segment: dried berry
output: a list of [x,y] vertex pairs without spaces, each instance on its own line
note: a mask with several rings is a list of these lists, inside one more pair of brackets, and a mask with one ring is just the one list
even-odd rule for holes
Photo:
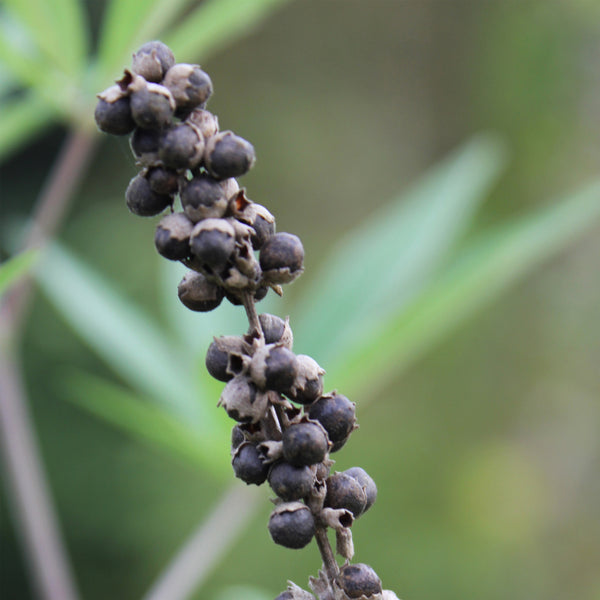
[[266,481],[269,469],[268,465],[263,464],[259,453],[255,445],[249,442],[242,442],[235,452],[232,460],[232,464],[234,471],[236,477],[242,480],[247,484],[260,485]]
[[256,423],[263,417],[268,406],[268,399],[266,395],[257,390],[253,382],[243,375],[238,375],[229,381],[223,390],[218,404],[223,407],[231,418],[241,423]]
[[207,279],[203,274],[192,271],[189,271],[180,282],[178,288],[178,295],[180,300],[185,306],[191,310],[201,312],[207,312],[212,310],[220,304],[224,296],[222,288]]
[[242,357],[244,353],[244,342],[242,338],[235,336],[224,336],[219,338],[215,338],[208,349],[205,361],[207,369],[210,375],[220,381],[226,382],[232,379],[235,374],[241,373],[242,367]]
[[204,139],[196,128],[185,123],[181,123],[171,127],[165,131],[161,139],[158,154],[159,158],[166,167],[173,169],[191,169],[197,166],[201,160],[204,147]]
[[170,260],[184,260],[189,254],[189,240],[193,227],[193,223],[187,218],[185,214],[180,212],[167,215],[161,219],[157,227],[155,235],[155,246],[158,252],[164,257]]
[[368,598],[382,593],[382,587],[380,579],[371,567],[363,563],[349,564],[342,567],[337,578],[337,582],[339,586],[346,594],[350,599],[359,598],[362,596]]
[[288,462],[296,466],[311,465],[321,462],[325,457],[327,453],[329,444],[325,431],[318,423],[310,422],[300,422],[302,423],[293,424],[285,430],[282,437],[284,458]]
[[310,404],[322,396],[323,390],[323,375],[325,372],[312,357],[305,355],[297,355],[297,376],[292,385],[285,393],[292,401],[305,405]]
[[175,100],[177,107],[178,115],[188,114],[193,109],[206,103],[212,93],[212,83],[209,76],[197,65],[183,63],[179,63],[171,67],[167,72],[162,83],[169,89]]
[[132,63],[132,71],[150,82],[160,82],[163,78],[165,74],[175,63],[175,58],[170,48],[160,41],[153,41],[143,44],[133,56]]
[[367,502],[363,512],[365,512],[375,503],[377,496],[377,488],[374,481],[362,467],[353,467],[343,472],[355,479],[356,479],[365,491]]
[[288,389],[292,385],[296,378],[298,371],[297,359],[293,352],[281,345],[275,344],[267,344],[258,350],[254,355],[250,364],[249,373],[255,383],[262,389],[267,389],[282,392]]
[[297,236],[287,233],[277,233],[268,239],[261,249],[259,259],[264,278],[271,283],[281,284],[290,282],[297,278],[303,271],[304,250],[301,241]]
[[135,127],[135,122],[132,116],[129,95],[123,91],[119,85],[114,85],[98,95],[98,102],[95,109],[94,117],[97,125],[100,130],[106,133],[114,135],[125,135],[131,133]]
[[345,473],[336,473],[327,479],[327,491],[325,501],[325,506],[333,508],[350,510],[355,518],[362,514],[366,508],[367,500],[365,491],[356,479]]
[[142,175],[138,175],[130,181],[125,195],[128,208],[133,214],[144,217],[157,215],[173,202],[171,197],[167,195],[160,195],[153,191],[147,179]]
[[282,319],[278,316],[267,313],[259,314],[259,320],[264,336],[266,344],[270,344],[279,343],[291,350],[293,343],[293,334],[289,324],[289,319]]
[[[169,125],[173,116],[175,108],[175,103],[171,94],[167,88],[161,85],[154,83],[147,83],[141,77],[130,86],[133,91],[131,95],[131,110],[132,116],[139,127],[150,129],[161,129]],[[138,83],[141,78],[144,84]]]
[[231,435],[231,444],[232,452],[236,450],[246,439],[242,427],[238,424],[232,428]]
[[205,174],[199,174],[190,180],[185,182],[181,191],[181,199],[182,205],[187,215],[195,222],[208,218],[216,218],[223,217],[226,211],[228,202],[226,185]]
[[282,499],[286,501],[300,500],[309,494],[313,486],[315,477],[309,466],[295,466],[283,461],[277,463],[272,466],[268,476],[269,483],[274,493]]
[[309,413],[310,418],[319,422],[324,427],[328,434],[329,440],[333,443],[332,452],[340,449],[343,445],[354,428],[356,423],[355,414],[355,404],[351,402],[348,398],[340,394],[335,394],[322,397],[310,406]]
[[131,150],[139,163],[150,166],[156,164],[158,160],[158,153],[161,135],[159,130],[144,129],[139,127],[135,129],[130,141]]
[[208,271],[217,272],[223,270],[235,250],[235,231],[229,222],[224,219],[211,218],[198,222],[192,232],[190,240],[190,245],[192,253],[199,263]]
[[[243,299],[241,294],[246,292],[243,289],[238,292],[225,290],[225,296],[233,305],[238,306],[243,305]],[[265,286],[260,286],[255,290],[250,292],[252,295],[254,302],[258,302],[264,299],[268,292],[269,288]]]
[[179,177],[176,171],[159,166],[149,168],[145,175],[151,187],[156,193],[169,195],[174,194],[178,191],[179,183]]
[[185,121],[193,125],[198,129],[205,140],[217,134],[219,130],[218,120],[216,116],[204,109],[196,108],[187,117]]
[[217,179],[223,179],[241,176],[248,172],[255,162],[255,154],[253,146],[249,142],[229,131],[224,131],[213,136],[207,141],[205,150],[204,159],[205,165],[210,174]]
[[315,525],[313,516],[308,508],[304,505],[298,502],[283,503],[272,512],[269,522],[268,527],[271,536],[274,542],[285,547],[293,549],[297,549],[305,547],[311,540],[315,532]]

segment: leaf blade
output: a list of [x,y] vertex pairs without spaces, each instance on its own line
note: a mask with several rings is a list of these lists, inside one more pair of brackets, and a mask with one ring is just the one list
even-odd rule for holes
[[12,257],[6,261],[0,264],[0,298],[7,292],[9,288],[17,282],[19,278],[24,276],[32,269],[39,257],[38,251],[33,250],[28,250]]

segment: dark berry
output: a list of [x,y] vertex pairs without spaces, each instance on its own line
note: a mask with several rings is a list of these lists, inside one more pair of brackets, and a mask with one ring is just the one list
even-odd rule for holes
[[325,372],[312,357],[305,355],[297,355],[298,372],[297,376],[293,384],[285,393],[292,401],[305,405],[310,404],[322,396],[323,390],[323,375]]
[[283,454],[286,461],[296,466],[311,465],[321,462],[326,456],[328,449],[328,440],[325,431],[317,423],[305,422],[290,425],[284,432],[282,437],[283,447]]
[[236,450],[232,462],[235,476],[248,484],[260,485],[266,481],[269,469],[269,465],[265,465],[262,461],[256,446],[248,442],[242,442]]
[[218,120],[217,117],[205,109],[197,108],[192,111],[186,118],[186,122],[193,124],[198,129],[205,140],[217,134],[219,130]]
[[273,344],[268,344],[258,350],[253,356],[249,371],[251,377],[260,388],[283,392],[288,389],[296,379],[298,368],[296,357],[293,352],[281,345]]
[[374,481],[362,467],[353,467],[343,472],[344,473],[356,479],[365,491],[367,502],[363,512],[366,512],[374,503],[377,497],[377,488]]
[[297,236],[287,233],[277,233],[268,239],[261,249],[259,257],[260,265],[263,271],[264,278],[269,282],[278,284],[291,282],[301,274],[303,270],[304,250],[301,241]]
[[269,522],[268,527],[271,536],[274,542],[288,548],[297,549],[305,547],[311,540],[315,532],[315,525],[313,516],[307,506],[297,502],[293,502],[280,505],[272,512]]
[[157,166],[149,169],[146,176],[153,191],[160,194],[174,194],[178,191],[179,183],[179,177],[176,171],[159,166]]
[[298,500],[308,495],[312,489],[315,477],[309,466],[302,466],[298,467],[282,461],[277,463],[272,466],[268,476],[269,483],[274,493],[279,497],[286,501]]
[[164,165],[172,169],[191,169],[198,165],[201,160],[204,147],[204,142],[202,137],[196,128],[185,123],[181,123],[172,127],[165,131],[161,139],[158,155]]
[[183,260],[190,254],[189,243],[189,239],[193,228],[193,224],[183,212],[169,214],[162,218],[157,227],[154,240],[157,251],[164,257],[170,260]]
[[161,85],[154,83],[145,83],[145,85],[138,85],[136,81],[131,88],[135,90],[131,95],[131,110],[133,118],[139,127],[150,129],[160,129],[164,128],[170,124],[174,113],[174,101],[168,89]]
[[218,285],[208,280],[204,275],[190,270],[183,278],[178,287],[178,295],[180,300],[185,306],[191,310],[201,312],[207,312],[212,310],[220,304],[223,298],[223,290]]
[[351,402],[348,398],[340,394],[330,396],[325,396],[319,399],[310,406],[309,415],[311,419],[319,421],[328,433],[329,439],[333,444],[331,451],[335,451],[342,447],[343,443],[355,427],[355,404]]
[[361,562],[356,564],[349,564],[342,567],[337,578],[337,583],[349,598],[359,598],[363,596],[367,598],[382,593],[382,587],[380,579],[371,567]]
[[255,162],[255,157],[254,148],[249,142],[229,131],[225,131],[219,133],[207,140],[204,157],[204,162],[207,169],[212,176],[218,179],[223,179],[241,176],[248,172]]
[[239,424],[237,424],[232,428],[231,435],[231,446],[233,452],[246,440],[243,430]]
[[364,490],[357,480],[345,473],[336,473],[327,479],[327,491],[325,501],[325,506],[338,509],[347,509],[352,513],[355,518],[362,514],[365,509],[367,501],[366,494]]
[[181,191],[181,199],[182,205],[187,215],[195,222],[208,218],[216,218],[221,217],[226,213],[228,201],[225,188],[223,184],[206,174],[199,174],[190,180],[185,182]]
[[153,191],[147,179],[143,175],[138,175],[129,182],[125,195],[128,208],[134,214],[140,216],[154,216],[160,213],[168,206],[172,205],[172,198],[167,195],[160,195]]
[[224,269],[235,249],[235,232],[231,224],[224,219],[210,218],[197,223],[192,232],[190,240],[190,245],[192,253],[199,263],[214,272],[218,272]]
[[212,83],[209,76],[197,65],[183,63],[179,63],[171,67],[167,72],[162,83],[170,90],[175,100],[179,115],[187,114],[196,107],[204,105],[207,101],[212,93]]
[[160,131],[140,128],[136,128],[130,140],[131,150],[138,161],[144,164],[150,164],[155,163],[158,159],[158,153],[161,135]]
[[242,367],[241,357],[243,353],[243,342],[242,338],[235,336],[224,336],[219,338],[215,338],[208,348],[205,363],[208,371],[211,376],[220,381],[226,382],[232,379],[233,375],[228,370],[229,363],[232,362],[233,370],[239,373]]
[[253,382],[243,375],[238,375],[229,381],[224,388],[219,401],[219,406],[223,406],[229,417],[241,423],[256,423],[263,417],[265,412],[268,407],[268,397],[257,390]]
[[[104,96],[100,93],[98,102],[96,106],[94,115],[96,123],[99,129],[107,134],[118,135],[125,135],[131,133],[135,127],[135,122],[131,114],[130,99],[128,96],[122,95],[120,87],[117,85],[104,92]],[[114,94],[107,94],[111,89],[114,90]],[[106,99],[110,97],[112,101]]]
[[[239,306],[243,305],[243,301],[240,293],[236,293],[233,291],[226,291],[225,294],[226,298],[235,306]],[[269,288],[266,286],[261,286],[253,292],[254,301],[258,302],[264,299],[268,292]]]
[[266,344],[280,343],[290,349],[292,348],[293,340],[293,336],[292,331],[289,325],[289,321],[268,313],[263,313],[259,315],[259,321],[262,329]]
[[175,63],[175,58],[170,48],[160,41],[152,41],[146,43],[142,46],[134,53],[132,61],[132,71],[150,82],[160,82],[163,78],[165,74]]

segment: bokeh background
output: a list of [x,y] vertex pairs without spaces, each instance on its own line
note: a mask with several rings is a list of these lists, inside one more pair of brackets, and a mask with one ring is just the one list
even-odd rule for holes
[[[549,204],[598,176],[600,161],[600,10],[596,1],[421,0],[298,0],[282,4],[249,32],[200,59],[216,87],[209,106],[223,126],[252,141],[258,154],[256,168],[242,180],[251,198],[266,205],[277,217],[278,229],[299,234],[306,249],[306,274],[268,308],[293,320],[320,265],[338,240],[398,195],[447,154],[480,131],[494,131],[504,143],[508,164],[470,225],[471,236]],[[404,599],[597,599],[600,594],[600,228],[598,224],[474,314],[408,364],[363,389],[356,401],[360,428],[337,458],[338,469],[362,465],[379,484],[378,504],[354,526],[356,560],[372,564],[387,586]],[[48,477],[81,593],[86,600],[139,598],[231,481],[131,436],[67,401],[67,374],[75,370],[123,383],[72,328],[42,293],[35,296],[21,345],[31,409]],[[151,245],[155,222],[127,214],[122,193],[136,170],[125,139],[102,138],[59,235],[61,243],[118,288],[122,294],[162,323],[162,266]],[[290,579],[303,586],[321,565],[314,545],[296,552],[275,546],[268,537],[269,492],[259,509],[194,598],[219,598],[229,586],[246,586],[237,597],[274,598]],[[27,217],[64,140],[65,127],[57,123],[3,157],[1,181],[2,258],[12,252],[12,234]],[[33,598],[13,522],[4,478],[0,494],[1,587],[6,600]],[[93,36],[97,36],[105,3],[91,0],[84,6]],[[355,272],[369,295],[369,271]],[[194,369],[203,369],[201,354],[193,356]],[[73,387],[70,395],[86,396],[86,388]],[[342,387],[339,382],[326,379],[327,388]],[[218,396],[201,401],[214,408]]]

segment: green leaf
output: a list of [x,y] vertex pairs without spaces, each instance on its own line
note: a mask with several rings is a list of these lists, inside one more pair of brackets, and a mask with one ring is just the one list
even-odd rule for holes
[[185,60],[194,61],[207,56],[250,31],[276,9],[290,0],[205,0],[178,26],[168,33],[165,41],[172,49],[178,60]]
[[152,398],[161,406],[182,418],[190,420],[190,424],[209,439],[213,436],[219,427],[214,409],[214,401],[191,375],[184,352],[171,344],[166,334],[138,307],[129,302],[115,289],[91,268],[65,249],[55,243],[50,250],[42,268],[38,272],[38,280],[45,294],[65,320],[84,341],[117,373],[143,395]]
[[564,248],[600,221],[600,181],[596,181],[558,203],[541,209],[510,224],[500,226],[471,242],[430,286],[407,307],[400,307],[394,316],[346,352],[341,353],[330,370],[332,377],[352,393],[366,392],[375,382],[382,386],[391,377],[396,375],[412,361],[429,349],[461,322],[500,294],[543,262]]
[[0,297],[21,277],[28,273],[38,259],[38,252],[34,250],[29,250],[19,254],[0,264]]
[[294,329],[297,333],[296,346],[313,354],[326,363],[368,332],[386,322],[391,311],[406,304],[419,293],[447,258],[447,253],[468,226],[474,213],[498,177],[505,162],[503,148],[495,138],[481,135],[469,142],[424,176],[412,189],[381,209],[357,229],[353,230],[338,244],[330,258],[324,261],[320,274],[306,291],[300,303],[304,310]]
[[0,162],[13,151],[17,149],[43,128],[48,125],[55,113],[47,103],[36,95],[29,94],[23,98],[16,98],[4,101],[0,107]]
[[137,439],[150,444],[206,470],[219,477],[230,476],[229,459],[225,453],[214,453],[214,448],[220,448],[228,444],[228,434],[222,430],[223,435],[208,438],[199,434],[186,423],[158,407],[107,380],[82,372],[71,372],[60,379],[62,385],[65,399],[97,417],[112,424]]
[[7,10],[27,28],[36,44],[51,64],[72,77],[77,77],[82,71],[85,64],[88,42],[87,37],[88,27],[85,21],[81,3],[77,0],[5,0],[4,4]]

